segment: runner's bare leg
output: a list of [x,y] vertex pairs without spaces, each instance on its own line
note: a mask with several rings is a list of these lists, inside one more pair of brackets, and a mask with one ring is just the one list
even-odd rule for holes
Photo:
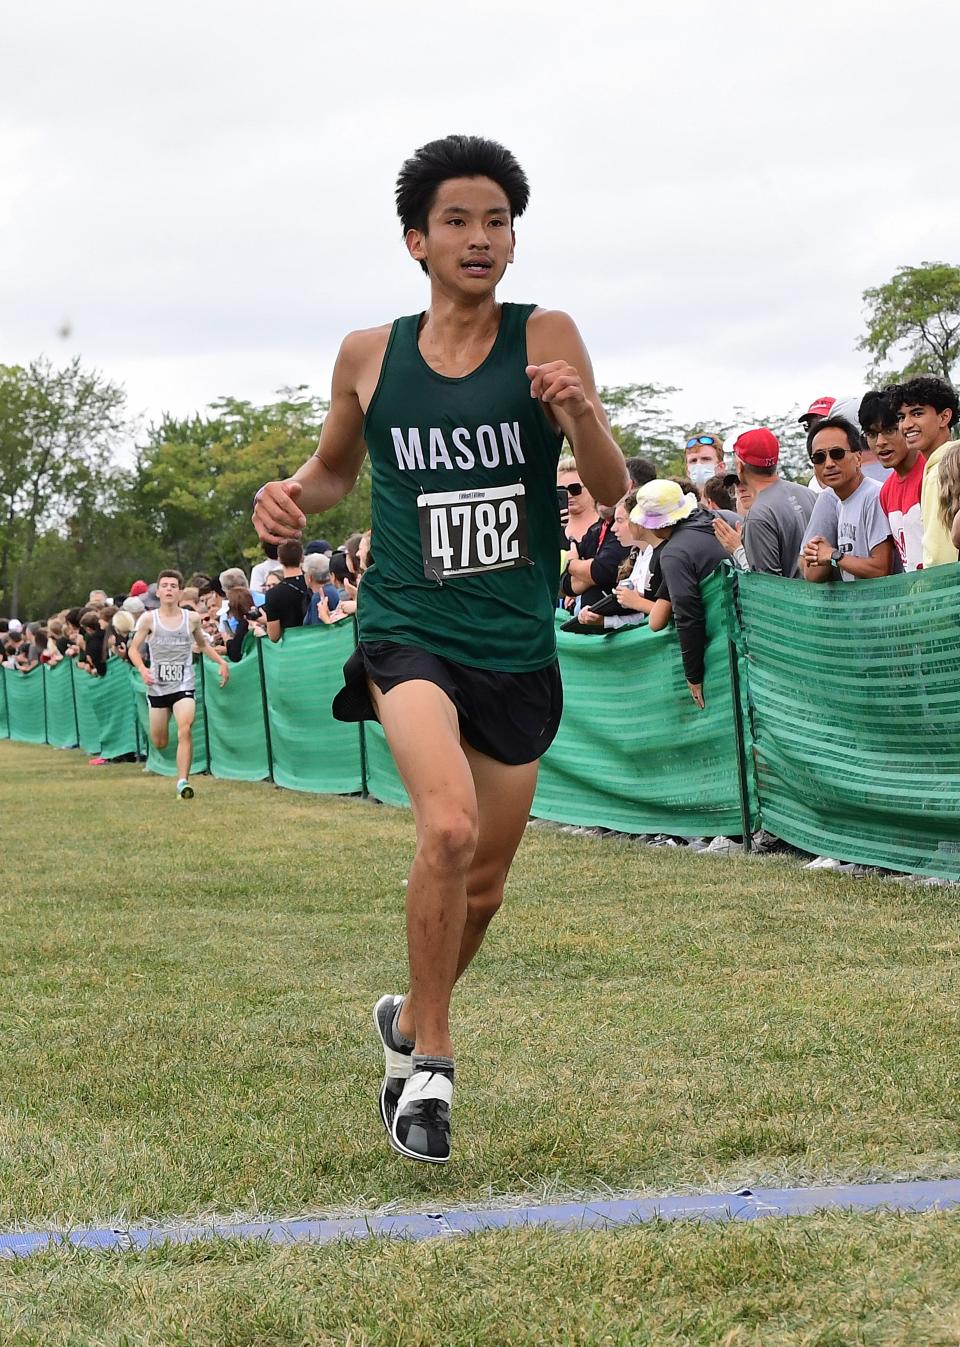
[[477,848],[478,818],[476,791],[470,765],[460,743],[458,719],[454,705],[439,687],[423,679],[401,684],[384,695],[371,683],[371,696],[399,772],[409,795],[416,825],[417,849],[409,877],[406,898],[410,993],[416,1008],[415,1052],[424,1056],[453,1057],[449,1028],[449,1004],[456,977],[467,917],[467,878]]
[[150,738],[153,745],[159,750],[166,748],[169,738],[169,723],[171,711],[165,708],[158,708],[150,706],[148,710]]
[[192,728],[195,716],[195,701],[191,698],[185,698],[174,704],[172,711],[177,724],[178,734],[178,742],[176,755],[177,773],[179,780],[186,780],[189,776],[193,753],[192,736]]
[[[481,753],[465,742],[463,748],[473,776],[478,804],[479,830],[477,847],[467,878],[467,915],[457,968],[457,979],[461,976],[479,949],[489,924],[501,905],[507,875],[526,828],[537,780],[538,762],[515,766],[504,764]],[[403,1014],[399,1025],[403,1033]]]

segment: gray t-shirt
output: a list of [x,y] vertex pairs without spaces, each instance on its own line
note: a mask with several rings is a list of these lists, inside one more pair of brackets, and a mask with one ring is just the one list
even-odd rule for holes
[[800,554],[804,532],[811,517],[817,497],[808,488],[780,478],[770,486],[759,491],[744,520],[743,544],[750,570],[796,578],[800,576]]
[[[875,546],[892,536],[888,521],[880,503],[880,484],[866,476],[855,491],[842,502],[831,488],[826,488],[818,497],[802,540],[801,548],[812,537],[819,535],[828,540],[834,549],[859,558],[867,558]],[[839,571],[843,581],[854,580],[854,576],[845,571]]]

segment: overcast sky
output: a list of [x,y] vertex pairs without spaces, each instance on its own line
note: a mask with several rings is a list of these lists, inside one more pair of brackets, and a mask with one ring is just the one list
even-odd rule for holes
[[325,396],[342,334],[426,306],[426,280],[404,251],[391,197],[397,168],[416,145],[453,131],[487,135],[507,143],[527,170],[533,195],[500,296],[565,309],[578,320],[601,382],[657,381],[681,386],[673,407],[686,420],[726,418],[737,404],[762,413],[863,387],[862,292],[904,264],[960,260],[956,79],[960,5],[918,0],[909,7],[886,0],[807,0],[801,5],[738,3],[450,3],[205,0],[37,0],[6,8],[0,57],[0,363],[20,363],[45,352],[58,361],[78,353],[128,389],[131,408],[147,417],[199,410],[220,394],[267,401],[279,386],[304,383]]

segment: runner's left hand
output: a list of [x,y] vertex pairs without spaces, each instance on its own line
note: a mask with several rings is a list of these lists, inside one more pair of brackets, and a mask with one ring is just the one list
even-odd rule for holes
[[573,366],[562,360],[558,360],[539,365],[527,365],[526,374],[531,381],[531,397],[540,399],[544,403],[556,406],[575,419],[593,410],[593,405],[586,396],[581,376]]

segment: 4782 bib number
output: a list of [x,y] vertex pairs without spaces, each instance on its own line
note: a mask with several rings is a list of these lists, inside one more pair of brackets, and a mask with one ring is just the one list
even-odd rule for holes
[[417,501],[425,577],[440,582],[449,578],[529,565],[525,490],[521,483],[510,486],[423,494]]

